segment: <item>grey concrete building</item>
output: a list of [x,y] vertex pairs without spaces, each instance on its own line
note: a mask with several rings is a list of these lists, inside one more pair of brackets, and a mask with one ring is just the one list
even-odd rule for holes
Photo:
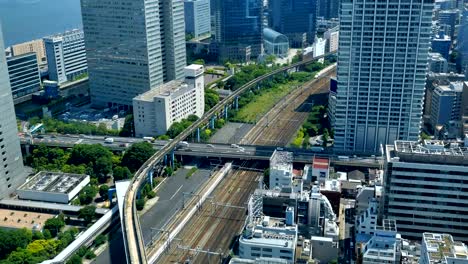
[[21,55],[7,58],[8,71],[12,95],[14,99],[39,91],[41,84],[41,78],[40,76],[36,53],[28,53]]
[[91,99],[93,106],[98,107],[121,107],[125,109],[132,105],[132,99],[139,94],[143,93],[158,85],[171,80],[184,78],[184,69],[186,63],[184,8],[183,0],[125,0],[107,1],[81,0],[82,14],[85,37],[85,44],[87,52]]
[[456,142],[427,141],[423,143],[408,141],[395,141],[393,145],[387,145],[385,155],[385,173],[383,214],[386,218],[396,220],[398,231],[403,237],[420,239],[423,232],[433,232],[448,233],[458,240],[466,241],[468,237],[468,230],[465,223],[468,218],[468,151],[464,143]]
[[186,33],[191,35],[196,38],[203,36],[211,36],[211,28],[210,5],[210,0],[185,0],[184,3],[185,15],[185,19]]
[[433,1],[427,0],[422,1],[410,0],[397,1],[391,0],[372,2],[361,0],[342,0],[341,5],[339,46],[337,76],[338,84],[336,96],[330,96],[331,116],[332,125],[335,129],[335,147],[337,151],[379,152],[381,144],[390,143],[398,139],[407,140],[417,140],[420,132],[429,46],[430,42]]
[[[22,157],[18,135],[16,119],[8,72],[6,59],[4,52],[0,52],[0,112],[2,113],[0,116],[0,172],[0,198],[6,197],[11,193],[15,191],[18,186],[22,184],[25,180],[26,175],[24,170]],[[3,36],[0,24],[0,50],[4,51],[4,45]]]
[[62,33],[44,38],[44,43],[46,52],[49,75],[50,80],[55,81],[59,84],[70,81],[83,74],[87,73],[87,68],[86,52],[84,42],[84,35],[83,31],[79,29],[72,30]]

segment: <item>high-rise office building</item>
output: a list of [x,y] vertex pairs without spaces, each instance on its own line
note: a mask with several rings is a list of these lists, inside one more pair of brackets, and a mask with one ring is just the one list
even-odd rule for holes
[[41,78],[38,65],[36,53],[31,52],[26,54],[11,57],[7,59],[8,72],[12,94],[14,99],[39,91],[41,84]]
[[[7,64],[4,52],[0,52],[0,112],[2,113],[0,116],[0,164],[2,165],[0,168],[0,198],[4,198],[16,190],[17,187],[25,181],[26,175],[24,169],[19,139],[17,133],[18,133],[15,113],[12,95],[8,73]],[[0,51],[4,51],[4,45],[2,31],[0,25]]]
[[247,61],[257,57],[262,53],[263,35],[263,26],[262,22],[263,12],[263,0],[214,0],[211,7],[213,15],[214,32],[215,40],[219,49],[220,60],[224,60]]
[[126,0],[106,1],[82,0],[81,4],[87,56],[91,98],[94,107],[122,107],[127,110],[132,104],[132,99],[139,94],[143,93],[167,81],[184,78],[184,68],[186,64],[184,7],[183,0]]
[[[285,35],[289,38],[291,47],[301,48],[307,43],[311,44],[314,42],[316,30],[317,4],[317,0],[269,0],[269,13],[270,11],[269,19],[270,27],[279,32]],[[303,39],[305,34],[305,40]]]
[[399,233],[406,238],[421,238],[423,232],[439,232],[452,234],[457,240],[468,241],[468,231],[466,227],[466,220],[468,216],[467,200],[468,194],[468,139],[465,144],[460,142],[425,141],[424,143],[408,141],[395,141],[393,145],[387,145],[385,153],[384,201],[382,208],[386,218],[396,220]]
[[194,37],[197,38],[201,36],[206,36],[206,35],[210,36],[211,32],[210,2],[209,0],[185,0],[184,3],[185,15],[185,19],[186,33],[190,34]]
[[75,29],[67,32],[51,36],[44,38],[45,47],[49,74],[49,79],[55,81],[59,84],[70,81],[83,74],[87,73],[87,68],[86,52],[84,42],[84,35],[83,31],[79,29]]
[[339,4],[340,0],[318,0],[318,16],[323,17],[326,19],[337,18],[338,18],[339,10]]
[[457,40],[457,49],[458,53],[457,62],[457,70],[466,75],[468,80],[468,5],[466,5],[462,10],[461,20],[460,22],[458,35]]
[[339,47],[337,76],[338,84],[336,95],[330,96],[331,118],[335,132],[335,150],[343,151],[379,152],[381,144],[390,143],[398,139],[407,140],[418,140],[420,130],[428,55],[430,44],[433,1],[429,0],[420,1],[412,0],[387,0],[375,2],[360,0],[341,0]]

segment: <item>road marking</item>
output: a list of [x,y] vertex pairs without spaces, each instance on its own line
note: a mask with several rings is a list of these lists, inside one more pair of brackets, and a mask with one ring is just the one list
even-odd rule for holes
[[182,184],[177,191],[173,194],[169,200],[172,200],[181,189],[183,186]]

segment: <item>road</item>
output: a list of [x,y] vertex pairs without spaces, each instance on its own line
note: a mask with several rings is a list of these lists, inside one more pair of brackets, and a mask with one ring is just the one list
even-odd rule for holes
[[[171,177],[166,179],[166,180],[160,187],[157,192],[158,201],[144,215],[140,217],[140,221],[145,245],[151,240],[152,233],[151,228],[155,228],[162,229],[164,225],[180,208],[182,204],[182,193],[185,192],[189,193],[197,190],[201,185],[210,175],[210,170],[206,169],[200,169],[196,172],[188,179],[185,178],[188,170],[181,168]],[[121,263],[125,258],[121,229],[120,227],[116,232],[112,234],[113,239],[110,243],[110,246],[97,256],[96,260],[92,263],[102,264],[113,263]]]

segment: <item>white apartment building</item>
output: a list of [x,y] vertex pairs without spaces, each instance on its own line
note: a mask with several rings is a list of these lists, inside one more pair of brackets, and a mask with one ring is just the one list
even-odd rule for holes
[[327,52],[333,52],[338,50],[339,42],[339,26],[337,26],[327,30],[324,34],[325,41],[326,39],[327,41],[327,48],[328,46]]
[[199,117],[203,116],[204,112],[204,78],[203,74],[204,70],[203,66],[199,65],[190,65],[184,68],[186,79],[182,81],[175,80],[155,87],[149,91],[138,96],[133,99],[133,109],[135,129],[135,134],[139,137],[160,135],[165,134],[172,124],[186,118],[190,115],[195,115]]
[[269,188],[271,189],[280,188],[278,189],[287,188],[291,188],[292,184],[293,176],[293,153],[291,152],[281,151],[275,150],[270,159],[270,167],[269,184]]
[[298,236],[298,229],[296,224],[287,225],[285,219],[272,218],[268,216],[264,216],[254,220],[248,224],[243,234],[239,240],[239,256],[243,259],[255,259],[260,257],[267,258],[277,258],[286,260],[289,263],[294,263],[295,257],[295,252]]
[[454,241],[452,236],[448,234],[428,233],[423,233],[423,236],[421,250],[421,254],[419,264],[468,264],[468,247],[464,243],[460,242]]
[[342,0],[340,8],[340,26],[337,77],[338,83],[336,96],[330,96],[330,109],[332,124],[335,129],[335,139],[334,146],[337,151],[375,153],[380,151],[381,144],[391,143],[396,140],[417,140],[420,132],[428,56],[430,42],[433,1],[404,0],[400,1],[388,0],[370,2],[363,0]]
[[365,211],[361,214],[357,216],[356,220],[355,229],[356,233],[359,234],[374,235],[376,231],[378,215],[378,201],[374,199],[373,199],[369,202],[369,206],[366,211]]
[[468,217],[468,149],[460,142],[455,143],[436,141],[426,141],[422,143],[407,141],[396,141],[393,145],[386,145],[384,196],[383,213],[387,218],[396,220],[399,231],[403,237],[420,239],[423,232],[432,232],[447,233],[453,235],[455,239],[465,241],[468,237],[467,221]]
[[446,59],[439,53],[436,53],[432,52],[430,53],[429,54],[429,70],[430,72],[439,73],[446,73],[448,70],[448,63]]
[[362,264],[382,264],[386,263],[391,264],[400,264],[401,258],[401,239],[397,232],[395,222],[391,220],[383,220],[383,226],[377,227],[376,232],[364,247],[363,252],[362,260]]
[[[313,56],[315,57],[319,56],[324,55],[326,50],[326,46],[327,40],[322,38],[317,38],[313,44]],[[322,62],[325,60],[323,59],[318,60]]]
[[43,39],[46,52],[49,75],[50,80],[55,81],[59,84],[69,81],[78,76],[87,72],[88,67],[87,62],[86,51],[84,41],[84,34],[82,29],[75,29],[64,33],[63,33],[47,37]]

